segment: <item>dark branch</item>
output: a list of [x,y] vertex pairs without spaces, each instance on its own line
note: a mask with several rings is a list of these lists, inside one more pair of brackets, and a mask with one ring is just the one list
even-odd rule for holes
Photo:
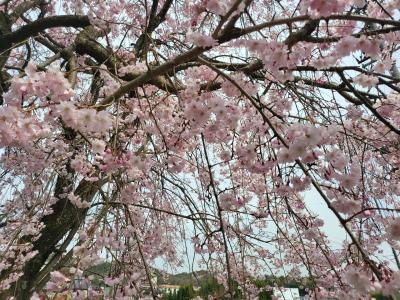
[[57,27],[85,27],[90,25],[89,17],[85,16],[63,15],[65,16],[56,16],[40,19],[24,26],[13,32],[5,34],[0,37],[0,52],[4,51],[13,46],[12,45],[23,41],[31,37],[35,36],[40,32],[47,29]]

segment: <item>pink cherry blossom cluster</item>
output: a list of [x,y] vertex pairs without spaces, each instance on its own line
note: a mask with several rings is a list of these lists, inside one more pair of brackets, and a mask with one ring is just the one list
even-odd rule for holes
[[[89,286],[100,279],[88,270],[106,260],[112,266],[102,280],[115,299],[141,298],[150,285],[153,267],[204,269],[220,283],[222,292],[210,295],[209,299],[232,298],[237,285],[245,299],[256,299],[261,291],[273,289],[273,283],[259,289],[254,281],[259,276],[284,274],[287,280],[301,279],[312,299],[369,299],[374,292],[396,297],[400,287],[400,272],[394,271],[400,251],[400,226],[399,209],[400,183],[398,45],[399,0],[372,1],[356,0],[217,1],[213,0],[176,1],[74,0],[38,4],[15,0],[0,5],[9,28],[0,22],[1,39],[0,174],[0,298],[39,299],[48,292],[76,299],[95,299],[108,297],[103,289],[73,290],[74,281],[79,280]],[[338,243],[332,236],[331,216],[341,231]],[[183,246],[192,238],[192,251]]]
[[[36,100],[36,104],[42,103],[46,103],[50,100],[54,102],[60,102],[68,100],[74,96],[74,92],[68,81],[64,76],[63,73],[56,69],[51,68],[45,72],[38,72],[37,67],[33,64],[31,62],[25,70],[26,76],[21,78],[17,77],[13,78],[9,91],[4,96],[6,103],[16,105],[25,101],[31,100],[34,101]],[[40,103],[35,99],[41,99]]]
[[82,201],[82,200],[79,196],[73,195],[75,194],[69,193],[67,197],[70,202],[79,208],[86,208],[90,207],[90,203],[86,202],[87,201]]
[[58,271],[54,271],[50,273],[50,280],[47,285],[47,289],[50,291],[57,292],[62,292],[68,289],[70,284],[70,279],[60,272]]
[[238,43],[238,45],[242,45],[246,47],[251,51],[257,53],[257,54],[263,62],[266,68],[270,70],[274,74],[278,72],[282,68],[288,68],[293,65],[289,53],[287,45],[281,42],[260,40],[243,40]]
[[108,112],[104,111],[97,111],[91,108],[84,108],[80,109],[72,102],[63,102],[56,106],[57,115],[61,117],[66,124],[70,127],[81,131],[85,133],[91,133],[104,134],[112,127],[113,123],[112,117]]
[[333,127],[318,127],[310,126],[298,125],[296,126],[292,126],[288,129],[286,134],[288,139],[290,143],[288,148],[283,148],[279,151],[278,156],[278,162],[285,163],[293,161],[299,158],[308,163],[312,162],[318,159],[319,152],[314,150],[316,146],[333,143],[337,128]]
[[373,57],[377,57],[379,53],[379,49],[380,41],[376,40],[369,39],[365,37],[358,38],[353,36],[346,36],[342,38],[336,45],[335,50],[335,55],[338,57],[344,57],[355,51],[362,51],[369,55]]
[[[210,0],[205,0],[205,8],[212,13],[216,14],[217,15],[222,16],[226,15],[231,8],[235,1],[231,0],[226,1]],[[242,2],[235,11],[233,15],[235,15],[239,14],[244,10],[245,6]]]
[[366,74],[361,74],[356,77],[355,77],[353,81],[361,86],[366,88],[370,88],[374,87],[378,84],[379,80],[378,78],[372,76],[364,75]]
[[201,84],[207,83],[211,81],[216,77],[216,73],[212,70],[205,66],[202,66],[198,67],[191,67],[185,70],[185,78],[184,78],[187,85],[187,89],[186,89],[182,92],[186,93],[182,95],[186,95],[189,89],[190,92],[193,88],[196,93],[199,89]]
[[27,148],[31,146],[33,141],[39,138],[49,136],[49,129],[48,124],[45,123],[32,116],[29,112],[25,112],[14,106],[2,106],[0,109],[0,146],[2,147],[13,146]]
[[203,48],[213,47],[218,45],[218,43],[213,37],[197,32],[191,32],[186,35],[188,42],[190,42],[194,44],[195,46]]
[[309,0],[305,1],[302,1],[301,6],[302,4],[302,8],[306,11],[309,10],[312,16],[317,17],[327,17],[333,14],[343,12],[344,9],[347,3],[346,1],[340,0]]
[[125,76],[126,74],[133,73],[142,72],[146,72],[148,68],[147,67],[145,63],[141,62],[136,62],[138,63],[128,65],[123,67],[119,68],[118,72],[121,76]]
[[220,205],[223,210],[237,210],[244,206],[249,201],[246,201],[246,199],[239,197],[234,197],[236,196],[230,193],[225,193],[219,197]]
[[391,92],[385,100],[385,98],[379,99],[379,101],[377,105],[376,106],[377,111],[383,116],[391,120],[396,126],[400,126],[400,114],[399,99],[400,99],[399,95],[392,93]]

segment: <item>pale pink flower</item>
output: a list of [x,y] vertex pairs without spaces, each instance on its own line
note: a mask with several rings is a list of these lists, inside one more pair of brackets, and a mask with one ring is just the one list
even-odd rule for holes
[[186,35],[188,40],[188,41],[192,42],[195,46],[205,48],[212,47],[218,45],[218,42],[213,38],[209,36],[196,32],[193,32]]
[[353,81],[361,86],[366,88],[370,88],[375,86],[379,83],[379,79],[377,77],[365,75],[366,74],[361,74],[356,77],[355,77]]
[[339,170],[343,170],[348,163],[349,160],[348,159],[340,150],[337,149],[330,152],[326,153],[325,158],[331,163],[333,167]]
[[68,284],[70,281],[70,279],[60,272],[58,271],[52,271],[54,272],[50,272],[50,280],[47,284],[47,290],[52,291],[61,291],[65,288],[66,288]]
[[277,159],[279,163],[285,163],[292,162],[294,161],[296,157],[293,156],[292,152],[285,148],[284,148],[280,150],[277,155]]
[[370,277],[362,271],[361,270],[357,270],[354,268],[350,268],[344,273],[344,277],[347,283],[359,292],[364,293],[368,292],[370,284],[371,284]]
[[101,133],[105,133],[106,132],[111,128],[113,124],[113,120],[111,115],[108,112],[104,111],[99,111],[101,112],[97,112],[96,116],[95,123],[93,126],[95,132]]
[[339,212],[347,214],[351,214],[356,212],[360,210],[360,203],[350,199],[345,198],[341,198],[332,202],[333,207]]
[[38,292],[34,292],[30,299],[31,300],[41,300],[40,296],[36,293]]
[[301,139],[299,139],[295,141],[289,146],[289,152],[291,157],[298,158],[303,156],[306,154],[307,148],[306,150],[307,145],[305,141]]
[[353,175],[355,174],[345,174],[341,175],[338,175],[338,179],[340,183],[341,186],[345,188],[350,189],[357,185],[359,178],[355,176]]
[[336,46],[336,55],[339,57],[343,57],[348,55],[352,52],[356,50],[357,50],[358,39],[354,37],[350,36],[346,36],[339,41]]
[[309,240],[313,240],[317,238],[318,236],[318,230],[314,228],[310,228],[304,231],[304,237]]
[[212,0],[207,0],[206,3],[206,9],[211,12],[218,15],[222,16],[226,14],[229,8],[226,2],[228,1]]
[[81,197],[73,194],[74,193],[69,193],[67,197],[70,202],[79,208],[86,208],[90,207],[90,203],[86,201],[82,201]]
[[306,1],[303,1],[303,8],[308,8],[312,11],[314,16],[317,17],[327,17],[335,13],[339,13],[342,12],[345,6],[345,1],[339,0],[310,0]]
[[400,218],[397,218],[389,222],[388,226],[386,228],[386,233],[387,231],[388,236],[391,240],[395,240],[400,241]]
[[364,36],[358,39],[357,48],[358,49],[373,57],[377,57],[380,52],[380,47],[379,49],[380,42],[377,40],[370,40]]
[[390,69],[393,63],[394,62],[389,59],[385,59],[387,60],[384,60],[376,62],[373,68],[375,72],[381,73],[383,74]]
[[322,135],[320,129],[316,127],[314,127],[310,126],[306,128],[305,134],[303,139],[307,146],[314,146],[318,145],[321,141],[322,139]]
[[92,150],[96,153],[103,153],[105,149],[106,145],[107,144],[103,141],[98,139],[96,139],[92,141]]

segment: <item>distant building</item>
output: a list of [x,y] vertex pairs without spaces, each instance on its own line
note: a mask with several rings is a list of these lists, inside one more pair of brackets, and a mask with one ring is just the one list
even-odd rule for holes
[[160,284],[162,285],[158,285],[158,289],[162,291],[163,293],[167,293],[172,292],[170,293],[177,292],[181,286],[179,285],[174,285],[164,284]]

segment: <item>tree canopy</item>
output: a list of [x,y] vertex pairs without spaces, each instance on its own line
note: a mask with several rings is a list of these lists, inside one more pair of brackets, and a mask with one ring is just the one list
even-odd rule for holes
[[[314,299],[369,299],[374,293],[395,299],[400,287],[399,255],[400,247],[400,73],[398,69],[400,42],[400,0],[394,0],[106,0],[1,0],[0,8],[0,299],[35,299],[55,293],[78,299],[109,297],[113,299],[138,299],[146,286],[156,299],[156,284],[152,279],[152,268],[161,264],[171,269],[204,269],[221,285],[223,299],[235,299],[239,287],[242,299],[254,299],[263,291],[251,280],[259,276],[283,276],[289,281],[307,277],[308,293]],[[106,261],[110,269],[103,279],[108,288],[75,289],[71,283],[77,278],[84,278],[89,286],[94,277],[86,271]],[[340,241],[332,237],[332,231],[340,233]]]

